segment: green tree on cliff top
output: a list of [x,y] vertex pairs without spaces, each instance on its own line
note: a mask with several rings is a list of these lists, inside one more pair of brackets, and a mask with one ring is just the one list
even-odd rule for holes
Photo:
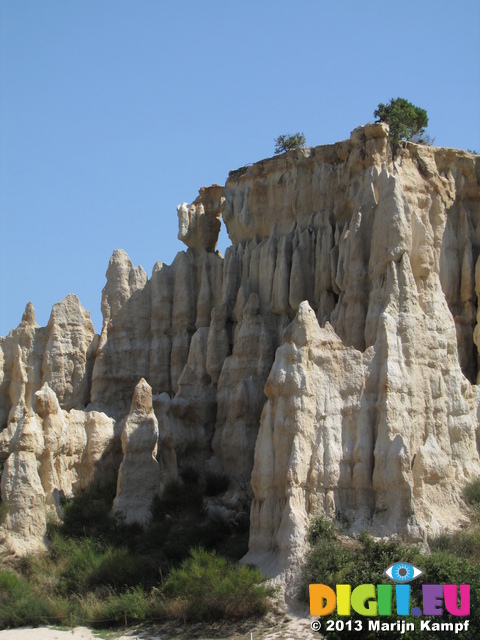
[[402,98],[393,99],[387,104],[380,103],[374,112],[374,116],[380,121],[385,122],[389,125],[390,130],[389,134],[394,150],[398,149],[402,140],[412,140],[418,142],[429,143],[430,139],[424,128],[428,126],[428,121],[427,112]]
[[303,147],[306,143],[306,139],[303,133],[298,132],[292,135],[288,134],[279,136],[274,140],[275,144],[275,154],[280,154],[293,149],[297,149]]

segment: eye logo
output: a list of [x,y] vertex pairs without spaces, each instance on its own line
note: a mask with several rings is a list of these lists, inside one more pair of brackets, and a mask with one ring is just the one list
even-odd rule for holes
[[399,583],[406,583],[411,581],[421,575],[423,572],[415,566],[408,563],[399,562],[391,565],[385,570],[385,574],[393,581]]

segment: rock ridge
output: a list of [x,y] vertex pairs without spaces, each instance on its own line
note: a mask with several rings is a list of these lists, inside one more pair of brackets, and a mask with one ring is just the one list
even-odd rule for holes
[[[347,531],[367,530],[377,535],[399,534],[421,542],[469,517],[461,496],[464,484],[480,475],[478,416],[480,249],[480,157],[463,151],[407,144],[393,163],[386,124],[374,123],[355,129],[348,140],[336,144],[295,150],[231,172],[224,186],[203,187],[194,203],[178,205],[179,237],[187,246],[169,266],[157,262],[150,278],[119,249],[111,256],[102,297],[103,327],[96,337],[88,315],[74,295],[55,305],[47,328],[37,327],[33,306],[28,304],[20,325],[0,342],[0,455],[5,461],[2,476],[2,498],[11,508],[0,528],[4,546],[20,554],[43,545],[48,512],[61,518],[61,498],[82,490],[98,478],[117,477],[115,508],[130,522],[146,522],[152,498],[187,467],[228,474],[233,479],[224,504],[252,499],[248,558],[272,575],[288,575],[300,565],[309,518],[317,514],[342,521]],[[232,243],[223,258],[215,249],[222,216]]]

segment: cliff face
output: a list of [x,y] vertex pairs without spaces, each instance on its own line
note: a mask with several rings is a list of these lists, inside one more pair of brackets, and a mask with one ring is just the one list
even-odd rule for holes
[[[384,124],[371,124],[354,131],[349,140],[333,145],[293,151],[230,173],[225,186],[202,189],[194,204],[178,206],[179,236],[189,247],[168,266],[156,263],[151,279],[120,250],[111,257],[102,299],[103,329],[96,337],[87,314],[73,295],[54,307],[48,328],[37,327],[32,306],[27,306],[21,325],[0,342],[0,446],[6,461],[2,479],[2,499],[13,506],[2,526],[4,544],[18,550],[42,542],[46,512],[52,508],[61,516],[60,499],[119,469],[116,503],[129,521],[146,519],[149,499],[186,466],[229,473],[233,481],[223,500],[228,509],[241,509],[240,493],[252,495],[249,561],[258,563],[273,574],[295,566],[301,556],[308,518],[316,513],[339,519],[350,530],[366,529],[381,536],[398,532],[418,541],[466,518],[460,491],[466,482],[480,474],[477,446],[479,399],[477,380],[480,335],[477,299],[480,291],[480,158],[466,152],[410,144],[393,165]],[[215,250],[221,209],[232,243],[223,260]],[[25,525],[20,487],[31,497],[33,526]],[[48,422],[38,394],[49,397]]]

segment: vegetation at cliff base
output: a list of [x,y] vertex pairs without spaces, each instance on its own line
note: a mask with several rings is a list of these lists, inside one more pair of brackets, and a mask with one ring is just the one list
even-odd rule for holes
[[247,552],[248,536],[248,522],[240,521],[234,526],[222,520],[212,507],[206,507],[205,494],[217,494],[229,484],[228,477],[211,475],[201,482],[197,474],[186,470],[183,480],[171,482],[152,505],[152,519],[148,525],[128,524],[110,512],[115,491],[115,486],[95,486],[64,504],[64,522],[60,524],[49,523],[49,550],[3,564],[0,573],[0,628],[45,624],[82,625],[103,628],[174,619],[182,621],[208,621],[256,616],[265,612],[272,592],[257,569],[239,565],[238,560]]
[[394,150],[399,148],[401,140],[429,143],[430,139],[424,130],[428,125],[428,119],[427,112],[423,109],[402,98],[392,99],[386,104],[380,103],[374,112],[374,116],[381,122],[386,122],[389,126],[389,134]]
[[180,567],[173,569],[164,584],[164,593],[174,605],[181,606],[182,616],[185,620],[213,620],[221,618],[231,619],[248,617],[254,614],[266,613],[268,597],[274,592],[263,583],[261,571],[250,567],[235,565],[232,561],[201,549],[196,549],[191,552],[190,557],[183,561]]

